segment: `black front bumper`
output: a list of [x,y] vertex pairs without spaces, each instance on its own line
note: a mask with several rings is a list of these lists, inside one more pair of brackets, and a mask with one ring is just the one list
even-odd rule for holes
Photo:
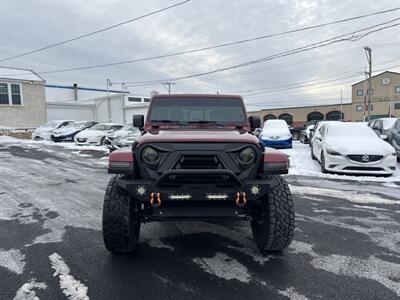
[[[206,184],[187,184],[179,186],[170,186],[162,184],[162,176],[158,180],[146,179],[130,179],[118,178],[117,185],[139,201],[138,208],[143,222],[156,221],[183,220],[228,220],[249,219],[253,208],[256,202],[268,193],[269,186],[265,179],[257,179],[235,180],[226,185]],[[154,198],[159,196],[160,202],[160,206],[151,204],[152,193]],[[163,175],[164,176],[169,176],[173,172]],[[188,173],[189,170],[180,170]],[[238,194],[241,200],[238,202]],[[245,203],[242,201],[245,197]]]

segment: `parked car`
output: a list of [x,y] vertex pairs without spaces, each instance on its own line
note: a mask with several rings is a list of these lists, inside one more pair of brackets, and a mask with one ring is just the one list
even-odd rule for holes
[[289,128],[290,132],[292,135],[293,140],[299,140],[300,138],[301,131],[305,129],[308,125],[314,125],[318,122],[320,122],[317,120],[313,120],[306,122],[303,126],[299,127],[294,127],[294,128],[290,126]]
[[[344,121],[334,120],[330,120],[326,121],[318,121],[315,125],[310,131],[309,138],[309,146],[312,148],[312,140],[314,138],[315,132],[319,130],[320,129],[322,125],[329,123],[336,122],[342,122]],[[311,148],[311,152],[312,150]]]
[[312,125],[307,125],[304,130],[303,129],[300,133],[299,141],[306,144],[309,143],[309,142],[311,138],[311,133],[315,126],[316,125],[310,124]]
[[118,130],[106,135],[105,143],[110,150],[110,152],[111,152],[120,148],[131,146],[138,138],[141,134],[140,130],[138,128],[134,127],[131,125],[127,125],[122,128]]
[[62,127],[66,126],[75,121],[69,120],[54,120],[46,123],[35,129],[32,134],[32,139],[35,140],[49,140],[51,139],[51,135],[53,131]]
[[378,136],[385,140],[387,140],[387,131],[396,123],[397,119],[395,118],[379,118],[373,120],[368,123],[368,126],[372,128]]
[[372,174],[391,175],[396,169],[396,154],[393,147],[378,137],[371,128],[362,123],[358,123],[350,122],[346,123],[338,122],[333,122],[322,125],[315,134],[313,140],[311,157],[319,161],[321,165],[321,170],[324,174],[328,172],[343,173]]
[[388,129],[387,134],[388,138],[387,140],[393,147],[396,150],[397,154],[397,161],[400,162],[400,118],[398,118],[393,126]]
[[97,124],[97,122],[91,121],[78,121],[76,122],[72,122],[65,126],[55,130],[53,132],[51,135],[51,140],[55,142],[70,141],[74,141],[74,138],[76,134],[80,132]]
[[79,145],[104,145],[105,141],[106,135],[120,129],[124,126],[120,124],[108,123],[99,123],[95,125],[94,126],[84,130],[75,135],[75,139],[73,140]]
[[275,148],[292,148],[292,136],[290,132],[287,124],[285,120],[277,119],[266,120],[261,133],[259,137],[265,146]]

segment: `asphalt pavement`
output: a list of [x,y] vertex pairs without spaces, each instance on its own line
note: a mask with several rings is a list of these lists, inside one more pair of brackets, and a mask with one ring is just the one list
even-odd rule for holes
[[79,151],[41,145],[9,142],[0,144],[0,299],[116,299],[354,299],[400,299],[400,182],[382,183],[299,176],[286,176],[294,197],[296,217],[296,228],[294,240],[290,247],[278,255],[261,255],[253,241],[248,222],[211,223],[200,222],[150,223],[142,226],[139,249],[132,255],[114,256],[104,248],[101,229],[102,202],[106,185],[111,176],[106,173],[107,154],[94,151]]

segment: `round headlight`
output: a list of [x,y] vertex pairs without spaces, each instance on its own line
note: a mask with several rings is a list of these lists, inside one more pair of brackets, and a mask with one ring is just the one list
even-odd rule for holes
[[255,158],[256,154],[254,150],[250,147],[248,147],[244,149],[239,153],[238,158],[240,162],[240,163],[245,164],[249,164],[253,162]]
[[142,152],[142,158],[143,158],[145,162],[152,164],[158,161],[159,157],[159,152],[155,149],[151,147],[146,147]]

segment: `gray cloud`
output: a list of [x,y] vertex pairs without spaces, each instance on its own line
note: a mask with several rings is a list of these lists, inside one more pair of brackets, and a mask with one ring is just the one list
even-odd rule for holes
[[[399,1],[206,1],[194,0],[187,4],[154,16],[84,39],[41,52],[6,62],[1,65],[44,71],[120,61],[176,52],[273,33],[368,13],[398,6]],[[366,61],[362,46],[371,45],[375,64],[390,60],[399,59],[394,62],[375,67],[376,69],[400,64],[399,50],[400,44],[400,29],[393,28],[370,36],[356,42],[346,42],[243,68],[197,78],[180,81],[173,87],[173,92],[213,93],[217,92],[230,93],[266,88],[257,95],[245,97],[250,109],[257,109],[269,106],[315,103],[316,99],[339,99],[340,90],[344,90],[344,99],[350,98],[350,82],[319,88],[315,86],[293,89],[277,89],[278,86],[314,80],[325,80],[346,76],[343,72],[353,70],[363,71]],[[60,41],[123,21],[169,5],[177,1],[14,1],[0,0],[0,58],[13,55]],[[115,82],[153,80],[205,72],[299,47],[393,18],[399,16],[397,12],[369,18],[245,44],[176,57],[91,70],[49,74],[43,75],[49,83],[76,83],[86,86],[104,87],[106,77]],[[147,94],[152,90],[165,91],[159,86],[131,88],[132,93]],[[354,82],[361,80],[363,76],[354,77]],[[346,82],[342,80],[331,84]],[[331,103],[325,100],[320,103]]]

